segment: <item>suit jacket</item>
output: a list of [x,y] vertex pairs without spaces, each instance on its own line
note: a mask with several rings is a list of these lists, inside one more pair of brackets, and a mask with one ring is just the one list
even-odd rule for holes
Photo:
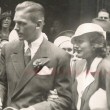
[[[71,87],[70,60],[70,56],[68,55],[62,50],[56,47],[51,43],[45,39],[44,39],[41,45],[36,53],[27,66],[25,67],[24,61],[24,57],[23,53],[24,49],[24,45],[23,41],[19,41],[10,43],[4,46],[4,47],[1,54],[0,61],[0,98],[1,96],[3,103],[4,101],[4,107],[9,106],[14,107],[18,109],[27,107],[32,106],[37,110],[67,110],[71,105]],[[57,91],[58,97],[53,100],[47,100],[50,90],[54,90],[54,89]],[[36,65],[34,65],[35,61],[36,59],[37,61]],[[39,65],[43,64],[41,63],[45,64],[40,67]]]
[[[101,90],[105,90],[106,91],[107,99],[107,105],[109,110],[110,108],[110,59],[108,58],[104,58],[99,64],[95,72],[91,73],[94,78],[95,79],[91,81],[87,86],[82,95],[81,101],[81,105],[80,110],[90,110],[90,101],[91,97],[95,95],[96,96],[95,94],[99,91]],[[78,98],[77,85],[78,83],[76,79],[78,77],[82,71],[86,62],[86,60],[79,60],[81,61],[76,61],[74,64],[72,74],[72,97],[73,103],[72,108],[73,110],[77,110],[76,106],[77,107]],[[101,96],[102,98],[104,97],[102,96]],[[99,110],[101,109],[96,109]],[[93,106],[95,106],[94,104]]]

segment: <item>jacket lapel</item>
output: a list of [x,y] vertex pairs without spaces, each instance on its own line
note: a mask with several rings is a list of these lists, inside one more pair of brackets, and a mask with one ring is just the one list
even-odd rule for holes
[[[80,74],[83,70],[84,66],[81,66],[86,64],[86,60],[80,60],[80,61],[77,61],[74,63],[74,65],[73,65],[73,71],[72,71],[73,73],[72,73],[72,78],[74,81],[72,85],[72,93],[74,94],[72,96],[73,96],[73,100],[75,101],[75,106],[77,106],[77,102],[78,102],[78,91],[77,91],[78,81],[77,81],[77,77],[79,77],[80,76]],[[74,107],[73,107],[75,109]],[[74,105],[73,105],[74,106]]]
[[[95,62],[95,64],[92,65],[92,71],[90,75],[91,75],[91,78],[90,79],[88,78],[89,83],[87,84],[88,86],[87,85],[84,92],[82,96],[82,101],[81,101],[81,108],[83,108],[84,104],[86,102],[88,101],[89,104],[89,100],[88,99],[90,99],[91,95],[94,94],[94,92],[98,89],[98,86],[99,86],[99,71],[100,71],[99,65],[102,60],[102,58],[98,58],[97,62]],[[94,66],[96,64],[96,66]],[[92,78],[92,77],[94,77]],[[97,63],[97,64],[96,63]],[[93,79],[94,78],[94,79]]]
[[99,73],[95,74],[94,79],[94,81],[89,84],[86,88],[82,96],[81,103],[81,107],[82,109],[86,101],[88,104],[89,102],[88,98],[89,100],[91,96],[97,89],[98,87],[98,82],[99,74],[97,74]]
[[[15,74],[16,78],[15,81],[16,79],[18,83],[19,78],[20,80],[21,75],[24,70],[25,66],[24,64],[23,51],[23,42],[17,42],[16,45],[12,45],[14,46],[13,53],[11,55],[12,64],[14,68],[15,72],[14,74]],[[11,87],[10,91],[10,95],[12,95],[15,89],[16,85],[17,84],[13,84]]]
[[21,78],[18,83],[12,97],[14,97],[25,85],[26,87],[26,85],[37,73],[36,71],[35,73],[33,62],[37,59],[44,57],[47,58],[46,51],[45,49],[49,48],[47,46],[46,40],[44,39],[41,45],[36,53],[29,63],[24,70],[24,71]]
[[[80,100],[80,96],[81,98],[82,96],[84,93],[86,89],[87,88],[88,88],[90,84],[94,81],[94,77],[90,74],[92,73],[88,73],[87,77],[85,72],[84,72],[86,64],[86,62],[82,65],[84,65],[82,69],[83,70],[79,72],[81,73],[76,77],[77,83],[77,93],[78,91],[79,101],[78,99],[79,102],[77,104],[79,105],[81,99]],[[81,103],[82,105],[82,100]],[[86,78],[86,79],[85,80],[85,78]],[[85,97],[84,96],[84,98],[85,98]],[[76,104],[76,106],[77,106],[77,105]]]
[[23,42],[19,42],[16,46],[16,47],[12,55],[11,56],[12,62],[18,77],[19,79],[21,75],[21,74],[23,71],[25,67],[24,63],[24,59],[23,52],[24,52],[23,47]]

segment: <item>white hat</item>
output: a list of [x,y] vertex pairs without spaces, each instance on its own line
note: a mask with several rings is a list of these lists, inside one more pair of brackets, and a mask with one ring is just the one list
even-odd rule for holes
[[81,24],[77,29],[75,32],[74,36],[73,34],[71,41],[74,37],[80,36],[86,33],[93,32],[98,32],[103,34],[106,39],[106,33],[103,29],[102,27],[97,24],[91,23],[83,23],[85,24]]
[[61,36],[59,37],[54,40],[54,44],[58,47],[63,43],[67,41],[71,42],[71,38],[66,36]]

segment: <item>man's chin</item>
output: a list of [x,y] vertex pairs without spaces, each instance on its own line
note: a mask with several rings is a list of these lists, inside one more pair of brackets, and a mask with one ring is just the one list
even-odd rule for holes
[[24,40],[24,38],[20,36],[19,37],[20,42],[22,40]]
[[25,40],[23,38],[19,38],[20,42],[21,41]]

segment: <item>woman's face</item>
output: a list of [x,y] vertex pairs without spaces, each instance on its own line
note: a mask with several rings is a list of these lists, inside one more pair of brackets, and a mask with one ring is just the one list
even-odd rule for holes
[[85,59],[91,58],[94,52],[93,51],[93,47],[91,46],[89,41],[79,41],[81,42],[76,42],[74,46],[73,46],[75,50],[77,53],[77,57]]
[[9,26],[10,28],[11,22],[11,17],[7,17],[3,19],[2,23],[2,27],[8,28]]

